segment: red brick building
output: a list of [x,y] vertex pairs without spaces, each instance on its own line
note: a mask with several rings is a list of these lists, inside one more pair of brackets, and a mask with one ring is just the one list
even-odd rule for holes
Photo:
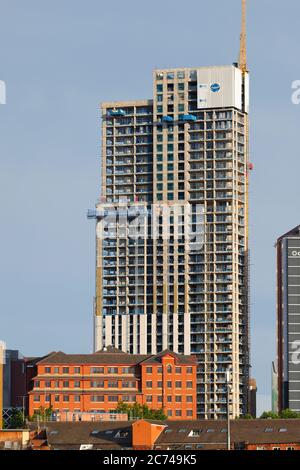
[[127,354],[115,348],[109,347],[104,351],[100,351],[93,354],[66,354],[62,352],[54,352],[36,363],[37,374],[33,381],[33,388],[29,393],[29,416],[41,407],[52,407],[55,412],[110,412],[116,409],[119,402],[146,404],[149,408],[158,410],[162,408],[169,419],[184,420],[191,420],[196,418],[196,373],[197,363],[195,357],[181,355],[168,351],[155,355],[135,355]]

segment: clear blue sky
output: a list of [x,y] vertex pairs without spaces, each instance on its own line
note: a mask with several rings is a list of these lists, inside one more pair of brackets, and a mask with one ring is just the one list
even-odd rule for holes
[[[200,0],[129,1],[29,0],[0,0],[0,80],[5,80],[7,88],[7,105],[0,105],[0,194],[1,218],[0,269],[0,338],[6,340],[8,347],[20,349],[25,355],[38,355],[60,349],[69,352],[89,352],[92,348],[92,302],[94,291],[94,225],[85,219],[86,210],[93,206],[99,191],[100,129],[98,106],[102,100],[150,98],[152,91],[152,69],[158,67],[229,64],[237,60],[240,23],[240,0],[218,0],[211,2]],[[251,198],[252,330],[252,352],[253,374],[258,380],[260,408],[270,408],[270,367],[275,354],[275,251],[273,246],[277,236],[300,223],[298,210],[300,161],[299,143],[300,127],[300,107],[291,104],[291,82],[300,78],[299,50],[300,34],[299,27],[300,1],[249,0],[248,37],[251,78],[251,152],[255,170],[252,175],[250,193]]]

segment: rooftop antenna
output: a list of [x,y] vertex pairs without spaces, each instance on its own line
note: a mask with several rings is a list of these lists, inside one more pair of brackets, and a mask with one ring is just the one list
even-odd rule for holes
[[243,73],[247,73],[248,72],[247,61],[247,37],[246,16],[246,0],[242,0],[242,22],[240,40],[239,64],[239,67]]

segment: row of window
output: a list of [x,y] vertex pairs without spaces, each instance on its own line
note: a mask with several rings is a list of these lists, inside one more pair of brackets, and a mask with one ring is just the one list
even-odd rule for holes
[[[115,367],[90,367],[90,374],[105,374],[103,373],[112,374],[135,374],[135,367],[121,367],[123,368]],[[58,366],[52,367],[46,366],[44,369],[44,373],[48,374],[52,373],[57,374],[79,374],[83,373],[82,367],[56,367]]]
[[[185,387],[185,388],[189,389],[193,388],[193,382],[191,381],[187,381]],[[153,381],[146,381],[146,388],[153,388],[153,387]],[[182,388],[182,381],[176,381],[175,384],[175,388]],[[174,382],[170,381],[167,381],[167,388],[171,388],[174,386]],[[162,381],[158,381],[156,384],[156,387],[154,387],[155,388],[162,388],[162,384],[163,385]]]
[[[53,387],[54,388],[60,388],[61,386],[64,388],[80,388],[82,384],[81,380],[76,380],[71,382],[67,380],[65,381],[52,381],[44,381],[44,387],[49,388]],[[111,388],[119,388],[119,382],[115,380],[116,381],[106,381],[90,381],[90,388],[102,388],[106,387]],[[136,381],[122,381],[122,388],[136,388]],[[37,379],[34,383],[35,388],[41,388],[41,381]]]
[[[79,403],[81,402],[81,395],[70,395],[66,394],[62,395],[57,394],[53,395],[49,394],[35,394],[33,398],[33,402],[39,402],[44,401],[49,403],[54,402],[71,402],[73,401]],[[132,395],[133,396],[125,395],[121,396],[117,395],[90,395],[90,402],[112,402],[117,403],[121,401],[130,402],[136,402],[136,396]],[[167,403],[181,403],[184,401],[184,397],[181,395],[167,395]],[[163,398],[161,395],[157,396],[150,395],[146,395],[146,402],[151,403],[155,402],[159,403],[163,403]],[[185,398],[186,403],[193,403],[193,396],[188,394]]]

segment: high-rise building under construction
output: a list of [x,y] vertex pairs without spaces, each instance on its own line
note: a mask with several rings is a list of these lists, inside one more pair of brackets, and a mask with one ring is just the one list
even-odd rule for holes
[[155,354],[166,349],[185,354],[198,354],[198,418],[226,418],[226,371],[231,370],[231,415],[235,417],[246,412],[249,376],[248,223],[248,179],[249,175],[248,128],[249,87],[246,61],[245,4],[244,0],[240,60],[232,65],[155,70],[153,74],[153,99],[143,101],[102,103],[102,180],[100,201],[89,216],[97,219],[96,290],[94,320],[94,344],[95,350],[111,345],[130,353]]

